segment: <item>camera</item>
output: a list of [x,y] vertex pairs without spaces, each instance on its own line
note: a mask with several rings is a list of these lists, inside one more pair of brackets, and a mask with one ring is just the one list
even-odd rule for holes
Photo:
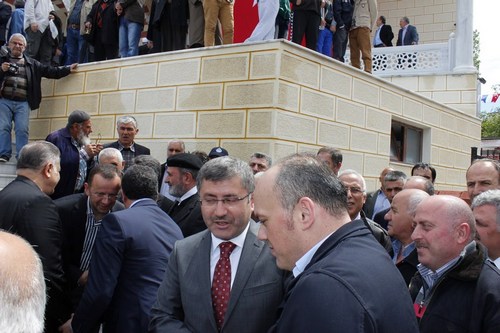
[[8,71],[12,74],[18,74],[19,72],[19,67],[18,65],[13,63],[9,63],[9,67]]

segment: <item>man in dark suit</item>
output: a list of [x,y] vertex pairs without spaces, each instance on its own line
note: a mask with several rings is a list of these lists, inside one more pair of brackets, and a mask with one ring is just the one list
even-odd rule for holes
[[313,332],[419,332],[410,296],[402,278],[384,249],[377,242],[361,220],[351,221],[348,211],[347,191],[337,178],[320,162],[309,156],[294,155],[283,160],[258,177],[254,198],[256,215],[260,221],[259,238],[268,242],[280,268],[292,271],[294,278],[288,285],[276,324],[268,332],[292,333]]
[[374,41],[373,43],[374,47],[389,47],[393,46],[392,41],[394,37],[393,31],[391,26],[386,24],[386,20],[385,16],[381,16],[376,20],[377,30],[374,36]]
[[417,30],[415,26],[409,24],[410,22],[409,18],[408,17],[404,17],[400,19],[400,25],[401,29],[399,31],[398,35],[397,46],[416,45],[417,45],[419,40],[419,36]]
[[[268,246],[256,237],[258,226],[250,220],[253,204],[251,196],[254,189],[254,176],[246,162],[230,157],[221,157],[209,161],[199,170],[198,183],[203,217],[208,229],[176,243],[175,248],[170,258],[165,278],[158,292],[158,298],[152,310],[152,318],[149,328],[149,332],[195,332],[214,333],[221,332],[256,333],[265,332],[274,323],[276,310],[282,299],[284,273],[277,268]],[[218,298],[221,289],[226,293],[225,298]],[[218,274],[223,268],[226,274],[222,276]],[[225,252],[228,246],[232,251]]]
[[[388,172],[384,178],[384,192],[390,204],[391,203],[395,195],[403,190],[405,184],[407,180],[407,176],[404,172],[397,170]],[[379,212],[374,215],[373,221],[377,223],[385,229],[387,230],[388,221],[385,219],[385,215],[390,211],[390,207],[386,209]]]
[[135,137],[139,130],[137,126],[137,122],[135,118],[129,115],[118,118],[117,123],[118,140],[114,142],[104,145],[104,148],[110,147],[118,149],[122,153],[123,159],[125,163],[125,172],[130,165],[131,167],[134,157],[141,155],[150,155],[150,149],[144,146],[140,145],[135,142]]
[[48,195],[52,194],[59,180],[60,162],[60,153],[58,148],[49,142],[37,141],[25,145],[21,151],[17,163],[17,178],[3,189],[0,193],[0,228],[20,236],[30,243],[39,255],[42,262],[44,275],[46,280],[48,300],[45,315],[45,332],[51,333],[57,331],[58,326],[69,318],[70,314],[69,302],[63,293],[65,282],[61,257],[61,225],[55,204]]
[[185,238],[206,229],[206,225],[202,219],[200,199],[196,184],[196,180],[199,170],[203,164],[199,157],[188,153],[181,153],[173,156],[167,159],[168,168],[166,181],[169,186],[169,194],[180,199],[175,201],[171,201],[166,198],[159,203],[160,207],[178,224]]
[[96,237],[101,225],[101,221],[108,212],[123,210],[125,206],[116,200],[121,187],[121,175],[113,165],[99,165],[92,169],[87,182],[84,185],[85,193],[69,195],[55,201],[62,224],[63,238],[63,265],[67,278],[74,311],[77,306],[88,278],[88,270]]
[[110,213],[103,218],[101,228],[98,233],[90,266],[88,282],[73,319],[64,325],[63,332],[71,332],[71,327],[75,333],[90,331],[103,322],[103,332],[145,332],[150,318],[150,310],[156,298],[157,290],[164,276],[170,254],[176,241],[182,238],[182,233],[176,224],[157,205],[155,201],[157,194],[157,176],[151,168],[143,165],[133,165],[125,173],[122,180],[122,188],[123,200],[126,210]]
[[386,174],[391,171],[394,171],[394,169],[390,167],[385,167],[382,171],[379,176],[380,188],[373,192],[368,193],[365,204],[363,206],[363,211],[367,217],[373,220],[375,214],[390,207],[390,203],[387,198],[385,194],[384,187],[384,179]]

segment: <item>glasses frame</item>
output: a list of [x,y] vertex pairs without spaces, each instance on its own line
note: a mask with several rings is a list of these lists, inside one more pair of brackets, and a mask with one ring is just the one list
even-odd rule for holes
[[206,200],[208,199],[200,199],[199,201],[202,206],[211,207],[216,207],[220,201],[226,207],[235,205],[245,199],[251,197],[249,196],[253,194],[253,192],[249,192],[248,194],[242,197],[228,197],[220,199],[213,198]]

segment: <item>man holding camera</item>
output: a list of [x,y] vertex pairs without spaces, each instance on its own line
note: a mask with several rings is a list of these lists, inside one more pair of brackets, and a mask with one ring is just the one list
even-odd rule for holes
[[16,156],[18,155],[22,147],[28,143],[29,131],[29,114],[31,110],[38,109],[41,101],[41,77],[56,79],[64,77],[75,71],[77,67],[76,63],[69,66],[65,66],[55,67],[44,65],[36,60],[26,56],[24,53],[26,48],[26,40],[23,35],[16,33],[11,36],[8,45],[8,53],[3,48],[0,52],[0,62],[1,66],[0,75],[1,88],[0,95],[0,162],[8,162],[12,154],[11,143],[12,120],[15,125],[16,149]]

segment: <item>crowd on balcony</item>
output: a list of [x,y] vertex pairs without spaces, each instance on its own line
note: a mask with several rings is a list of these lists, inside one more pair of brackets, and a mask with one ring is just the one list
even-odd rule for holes
[[[152,0],[147,23],[142,1],[135,0],[71,0],[66,17],[59,18],[50,0],[16,0],[14,11],[6,2],[0,3],[0,44],[6,43],[13,33],[22,33],[27,39],[27,54],[45,64],[66,65],[134,56],[143,54],[234,43],[234,4],[232,0],[218,1]],[[288,38],[296,43],[303,43],[309,48],[344,62],[348,41],[350,50],[350,63],[360,69],[362,60],[365,72],[372,72],[371,47],[392,47],[394,35],[384,16],[378,16],[376,0],[294,0],[290,2],[285,0],[257,0],[259,19],[257,25],[245,42],[283,38]],[[418,43],[418,33],[406,16],[399,21],[401,26],[396,45],[413,45]],[[62,31],[62,19],[66,19],[66,31]]]

